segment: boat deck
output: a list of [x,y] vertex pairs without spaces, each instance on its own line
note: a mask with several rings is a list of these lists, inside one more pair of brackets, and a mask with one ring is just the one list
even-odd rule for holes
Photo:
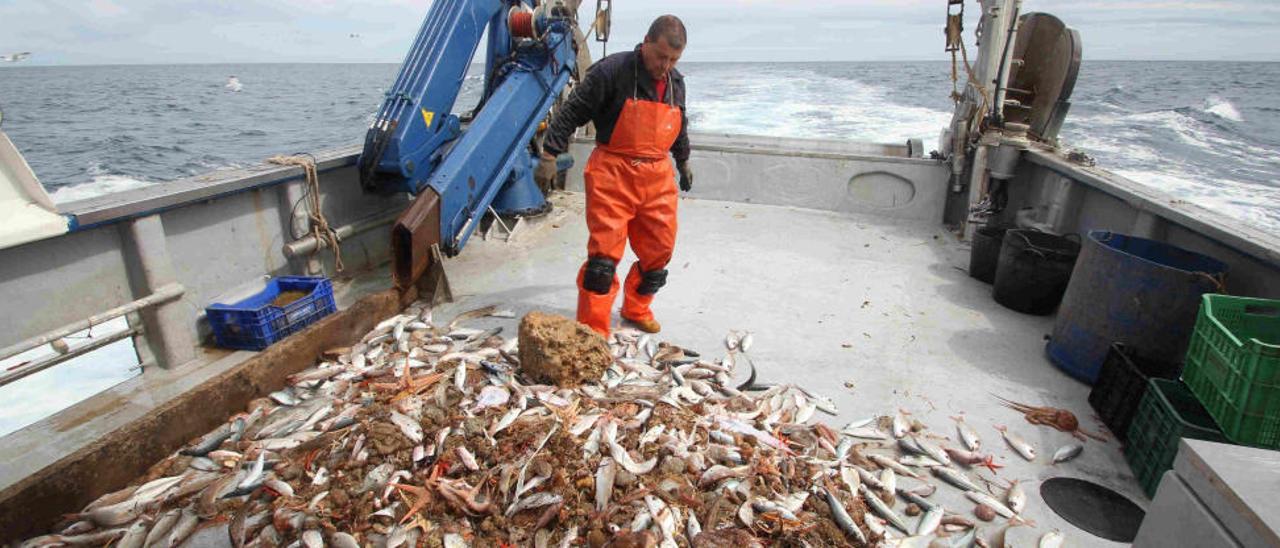
[[[1005,465],[997,478],[1022,482],[1030,500],[1025,516],[1035,522],[1039,533],[1060,529],[1073,545],[1114,545],[1072,527],[1040,502],[1039,482],[1058,475],[1087,479],[1115,489],[1145,508],[1146,500],[1129,471],[1118,442],[1088,441],[1081,457],[1058,466],[1049,465],[1054,450],[1074,440],[1069,434],[1030,424],[998,402],[995,395],[1035,405],[1048,405],[1072,410],[1089,431],[1105,432],[1087,402],[1089,388],[1053,367],[1044,356],[1044,338],[1053,328],[1053,318],[1029,316],[1005,309],[991,299],[991,287],[967,276],[968,247],[940,225],[786,207],[686,199],[681,201],[679,238],[669,280],[653,309],[665,328],[660,338],[719,358],[724,336],[730,330],[753,331],[756,341],[751,353],[763,382],[794,383],[835,399],[841,415],[815,417],[837,428],[853,420],[905,409],[936,433],[957,441],[952,416],[963,414],[983,438],[983,447]],[[474,241],[461,259],[448,264],[455,302],[437,311],[441,318],[489,303],[514,310],[518,316],[534,309],[573,316],[577,293],[572,283],[584,257],[587,234],[581,194],[557,195],[557,212],[517,234],[514,243]],[[1027,463],[1003,442],[995,425],[1007,425],[1038,448],[1037,462]],[[970,515],[973,505],[957,490],[944,485],[933,498],[955,512]],[[989,535],[996,532],[1003,519],[983,527]],[[506,320],[508,336],[514,336],[515,320]]]
[[[1030,500],[1025,516],[1037,524],[1036,535],[1060,528],[1073,545],[1112,545],[1069,526],[1039,501],[1039,482],[1054,476],[1080,477],[1110,486],[1145,508],[1146,502],[1125,463],[1119,443],[1090,441],[1079,459],[1056,467],[1047,464],[1054,450],[1074,440],[1068,434],[1028,424],[1019,414],[1000,405],[994,395],[1032,404],[1062,407],[1075,412],[1087,429],[1102,431],[1086,401],[1089,388],[1053,368],[1043,356],[1044,336],[1052,330],[1052,319],[1023,315],[1003,308],[990,298],[990,287],[967,277],[968,247],[939,224],[866,215],[686,198],[681,203],[679,239],[669,283],[654,306],[669,341],[719,358],[725,333],[731,330],[752,331],[757,341],[751,352],[762,382],[794,383],[835,399],[841,415],[815,417],[837,428],[852,420],[905,410],[940,436],[956,437],[952,416],[962,414],[982,434],[984,447],[1006,465],[997,478],[1022,481]],[[573,282],[584,256],[586,236],[582,194],[565,193],[554,195],[555,212],[522,226],[511,241],[473,239],[466,252],[446,265],[456,301],[437,310],[438,319],[490,303],[514,310],[518,316],[535,309],[573,317],[577,294]],[[4,468],[0,485],[8,486],[146,415],[250,358],[254,353],[207,350],[200,365],[149,372],[5,438],[8,455],[25,455]],[[387,288],[389,276],[383,268],[337,284],[338,304],[344,308],[361,296]],[[1026,463],[1003,443],[994,425],[1008,425],[1039,448],[1036,463]],[[973,504],[945,485],[931,498],[958,513],[971,515]],[[517,320],[486,319],[506,327],[505,336],[515,336]],[[1004,527],[1000,520],[982,528],[989,537]]]

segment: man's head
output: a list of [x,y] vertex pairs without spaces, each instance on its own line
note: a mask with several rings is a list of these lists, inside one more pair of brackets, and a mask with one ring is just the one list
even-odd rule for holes
[[665,79],[670,71],[676,64],[680,58],[687,41],[687,35],[685,27],[681,20],[673,15],[663,15],[653,21],[641,47],[641,53],[645,68],[653,79],[658,80]]

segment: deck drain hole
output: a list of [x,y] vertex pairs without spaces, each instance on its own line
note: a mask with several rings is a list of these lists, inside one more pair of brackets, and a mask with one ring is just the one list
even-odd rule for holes
[[1095,483],[1078,479],[1060,477],[1044,481],[1040,488],[1041,497],[1052,510],[1073,525],[1096,536],[1112,541],[1132,543],[1146,514],[1143,510],[1121,494]]

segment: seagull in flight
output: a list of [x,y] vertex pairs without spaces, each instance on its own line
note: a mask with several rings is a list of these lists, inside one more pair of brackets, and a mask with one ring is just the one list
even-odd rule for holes
[[0,55],[0,62],[10,62],[10,63],[22,61],[31,56],[31,52],[20,52],[16,53],[4,55]]

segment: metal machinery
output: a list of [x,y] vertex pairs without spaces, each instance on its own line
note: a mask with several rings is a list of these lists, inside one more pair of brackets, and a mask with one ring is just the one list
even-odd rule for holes
[[[541,0],[533,8],[517,0],[442,0],[434,2],[402,67],[368,133],[358,164],[361,183],[367,193],[410,193],[418,198],[397,222],[392,231],[393,273],[398,286],[404,288],[416,281],[433,261],[433,248],[451,256],[459,253],[486,213],[513,215],[536,213],[549,207],[531,175],[539,154],[533,138],[552,105],[567,84],[578,60],[574,42],[576,2]],[[484,94],[466,129],[452,111],[470,64],[487,30]]]
[[[971,65],[962,40],[964,0],[949,0],[947,35],[954,65],[958,62],[956,54],[963,58],[964,68],[952,68],[957,78],[963,71],[967,83],[953,95],[957,104],[950,127],[942,135],[940,150],[952,168],[952,192],[960,197],[967,192],[967,199],[953,200],[956,205],[968,203],[964,212],[951,211],[948,220],[964,225],[968,236],[976,225],[995,219],[1004,222],[1009,186],[1024,152],[1030,149],[1052,150],[1057,147],[1057,135],[1066,116],[1081,61],[1081,42],[1079,34],[1054,16],[1042,13],[1021,14],[1022,0],[979,0],[983,15],[978,28],[979,52]],[[1017,223],[1053,232],[1063,214],[1059,195],[1047,211],[1025,211]]]

